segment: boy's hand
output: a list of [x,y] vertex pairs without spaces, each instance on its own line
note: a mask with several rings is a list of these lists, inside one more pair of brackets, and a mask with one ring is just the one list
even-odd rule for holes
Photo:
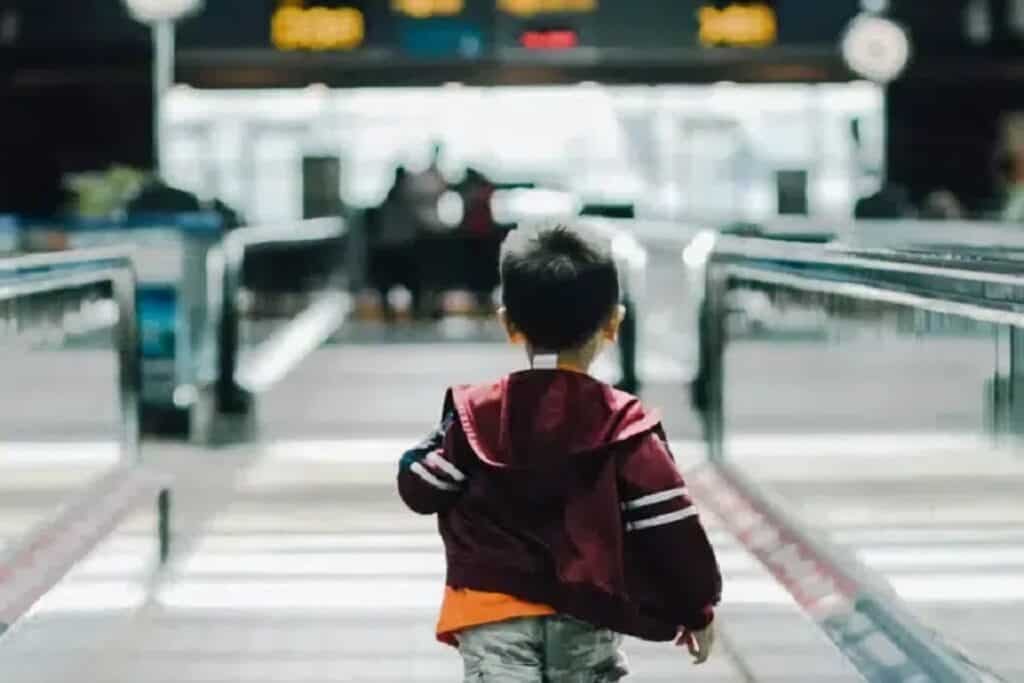
[[683,628],[675,644],[680,647],[685,646],[694,658],[694,665],[700,665],[707,661],[711,654],[714,646],[715,638],[715,634],[714,621],[704,629],[697,631],[691,631]]

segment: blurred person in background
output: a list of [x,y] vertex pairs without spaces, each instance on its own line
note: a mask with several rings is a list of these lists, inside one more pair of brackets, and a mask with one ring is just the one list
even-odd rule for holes
[[486,314],[493,313],[493,293],[498,284],[498,264],[501,245],[505,232],[494,220],[491,203],[496,187],[484,174],[473,168],[469,168],[463,181],[457,188],[463,204],[462,234],[466,244],[465,254],[468,284],[475,297],[479,312]]
[[854,214],[856,219],[881,220],[890,220],[914,217],[915,213],[914,208],[907,191],[904,187],[894,184],[886,184],[878,192],[860,199],[856,202]]
[[393,289],[400,285],[406,288],[411,296],[411,310],[415,313],[419,307],[422,288],[419,265],[416,252],[419,227],[411,196],[410,175],[404,167],[400,166],[396,169],[393,183],[382,205],[375,211],[370,230],[371,278],[380,296],[382,309],[387,320],[394,320],[395,314],[390,295]]
[[422,172],[408,175],[408,193],[421,231],[428,233],[443,232],[447,227],[441,219],[438,209],[439,200],[448,189],[449,185],[440,168],[440,162],[443,152],[443,147],[436,142],[432,148],[429,165]]
[[222,229],[228,231],[241,227],[245,222],[241,214],[219,199],[203,202],[193,193],[171,186],[158,177],[149,178],[137,195],[128,204],[126,209],[129,214],[175,214],[208,211],[215,213],[220,217]]
[[443,221],[439,208],[441,199],[449,189],[449,184],[439,168],[444,148],[436,142],[432,148],[429,165],[422,172],[411,174],[408,179],[408,196],[417,234],[417,252],[422,291],[418,299],[417,313],[439,319],[443,314],[443,304],[440,293],[465,278],[460,277],[464,260],[457,239],[453,239],[450,226]]
[[1024,114],[1017,113],[1007,116],[1003,123],[1003,137],[998,157],[999,171],[1005,190],[1005,199],[1003,204],[1002,219],[1011,222],[1024,222]]

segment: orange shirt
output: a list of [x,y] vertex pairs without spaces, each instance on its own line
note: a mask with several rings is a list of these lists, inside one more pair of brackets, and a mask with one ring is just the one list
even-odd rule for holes
[[459,631],[476,626],[521,618],[536,617],[554,615],[556,611],[547,606],[524,601],[509,595],[446,587],[437,629],[437,639],[449,645],[458,646],[455,637]]

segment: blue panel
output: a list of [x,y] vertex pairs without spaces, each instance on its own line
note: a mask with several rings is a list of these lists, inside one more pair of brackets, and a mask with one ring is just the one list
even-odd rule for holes
[[22,219],[21,224],[26,228],[39,227],[72,231],[111,231],[125,229],[175,229],[183,232],[202,233],[215,233],[221,230],[223,223],[222,217],[214,212],[191,212],[189,213],[138,213],[115,219],[100,218],[59,217],[51,219]]
[[477,26],[464,21],[438,18],[422,20],[403,20],[399,28],[399,38],[402,51],[414,57],[439,59],[448,58],[476,58],[481,56],[484,50],[484,41],[483,34]]
[[142,356],[142,404],[152,406],[172,406],[177,379],[179,360],[176,356],[178,344],[179,295],[174,285],[160,286],[144,285],[139,288],[137,297]]
[[178,294],[175,286],[153,286],[146,285],[138,287],[138,306],[142,351],[144,359],[174,358],[176,342],[178,302]]

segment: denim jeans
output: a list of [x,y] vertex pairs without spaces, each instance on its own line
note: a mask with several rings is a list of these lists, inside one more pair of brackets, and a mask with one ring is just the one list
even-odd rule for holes
[[547,617],[527,618],[485,625],[463,631],[458,637],[460,652],[464,661],[466,683],[612,683],[622,680],[628,674],[627,661],[621,649],[623,637],[610,631],[601,629],[569,617],[557,615]]

